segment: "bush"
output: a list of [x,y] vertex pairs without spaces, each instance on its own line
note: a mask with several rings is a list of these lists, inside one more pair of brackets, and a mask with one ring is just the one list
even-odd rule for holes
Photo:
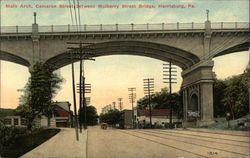
[[57,134],[60,130],[58,129],[36,129],[32,131],[30,131],[25,128],[21,128],[7,127],[3,125],[2,121],[0,121],[0,155],[4,157],[12,158],[19,157],[24,154],[38,146],[53,136]]

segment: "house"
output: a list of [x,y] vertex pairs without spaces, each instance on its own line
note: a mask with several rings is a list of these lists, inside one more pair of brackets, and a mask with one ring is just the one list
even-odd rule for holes
[[[160,127],[158,128],[165,127],[170,123],[170,109],[152,109],[151,112],[151,113],[152,124],[155,128]],[[150,111],[147,109],[139,110],[141,109],[135,109],[135,113],[134,111],[136,123],[137,128],[149,128],[150,126]],[[177,116],[173,115],[175,114],[173,112],[172,118],[172,122],[175,123],[182,121],[178,119]]]
[[127,109],[121,111],[121,115],[119,125],[119,127],[123,129],[126,128],[124,129],[131,128],[132,128],[132,110],[125,110]]
[[21,118],[21,116],[8,116],[4,117],[4,124],[8,126],[12,126],[25,127],[26,125],[26,120]]
[[[68,102],[55,102],[53,103],[54,107],[54,111],[52,115],[52,118],[48,119],[46,116],[42,115],[37,117],[34,121],[35,127],[72,127],[73,121],[73,113],[70,109],[71,104]],[[20,117],[21,116],[8,116],[4,118],[4,121],[5,125],[10,126],[26,126],[26,121],[25,119]]]
[[72,126],[73,118],[73,113],[70,109],[71,104],[68,102],[55,102],[54,105],[55,105],[54,116],[56,124],[56,127],[70,127]]

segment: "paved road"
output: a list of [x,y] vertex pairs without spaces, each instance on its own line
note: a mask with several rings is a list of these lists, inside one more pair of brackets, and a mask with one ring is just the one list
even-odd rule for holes
[[242,135],[221,133],[217,133],[217,134],[205,131],[201,132],[192,130],[123,130],[113,129],[101,130],[100,127],[89,127],[88,132],[88,136],[87,157],[90,158],[195,158],[199,157],[214,158],[247,158],[248,155],[250,155],[250,137],[246,135]]
[[56,135],[47,141],[31,151],[22,156],[21,158],[86,158],[86,144],[87,132],[83,132],[83,133],[79,135],[79,141],[76,141],[75,130],[76,129],[70,128],[62,128],[60,132]]

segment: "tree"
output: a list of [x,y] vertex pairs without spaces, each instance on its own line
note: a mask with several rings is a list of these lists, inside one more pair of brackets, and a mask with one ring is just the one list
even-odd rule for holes
[[234,76],[226,80],[225,83],[227,87],[225,89],[224,97],[222,100],[222,101],[228,109],[232,119],[235,119],[243,116],[248,114],[249,109],[248,102],[249,104],[248,89],[250,85],[250,78],[249,78],[247,73],[244,73],[244,74],[236,76]]
[[121,112],[119,110],[115,109],[113,110],[111,110],[104,114],[100,114],[100,122],[109,123],[107,124],[113,125],[118,124],[120,120],[121,114]]
[[[162,92],[157,92],[150,97],[152,97],[151,101],[151,105],[153,109],[169,109],[172,103],[173,110],[178,117],[181,118],[183,115],[182,97],[182,94],[176,93],[172,93],[172,95],[171,96],[167,88],[164,88],[160,91]],[[137,108],[140,109],[146,109],[148,106],[148,97],[146,96],[138,100],[137,104]]]
[[32,70],[31,72],[31,76],[28,81],[28,82],[23,90],[20,90],[24,93],[23,94],[20,98],[20,104],[18,108],[17,106],[16,112],[21,115],[25,117],[27,121],[27,127],[29,130],[32,128],[32,124],[35,118],[40,115],[44,115],[48,117],[50,119],[52,115],[53,110],[52,99],[60,88],[60,84],[63,80],[58,74],[54,73],[53,72],[53,68],[49,65],[38,62],[34,65]]
[[224,92],[226,87],[226,85],[224,81],[222,80],[218,80],[216,79],[213,85],[213,97],[214,113],[214,117],[222,117],[226,116],[226,111],[227,113],[228,109],[224,104],[223,101],[222,101],[225,96]]
[[[98,116],[96,108],[93,106],[87,106],[86,109],[86,113],[87,125],[94,126],[92,125],[97,125],[98,121]],[[79,120],[80,118],[79,122],[84,121],[84,109],[82,109],[82,110],[78,112],[83,115],[80,115]]]

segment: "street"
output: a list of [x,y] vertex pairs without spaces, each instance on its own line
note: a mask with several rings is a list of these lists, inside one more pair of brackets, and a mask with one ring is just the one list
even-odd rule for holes
[[109,128],[107,130],[103,130],[98,126],[94,127],[89,127],[88,131],[87,150],[87,157],[90,158],[164,158],[194,158],[198,157],[217,158],[245,158],[250,155],[249,146],[250,137],[246,133],[242,134],[238,134],[235,132],[232,134],[225,133],[221,134],[202,131],[198,132],[194,130],[166,130],[156,129],[152,130],[148,129],[126,130],[113,129]]

